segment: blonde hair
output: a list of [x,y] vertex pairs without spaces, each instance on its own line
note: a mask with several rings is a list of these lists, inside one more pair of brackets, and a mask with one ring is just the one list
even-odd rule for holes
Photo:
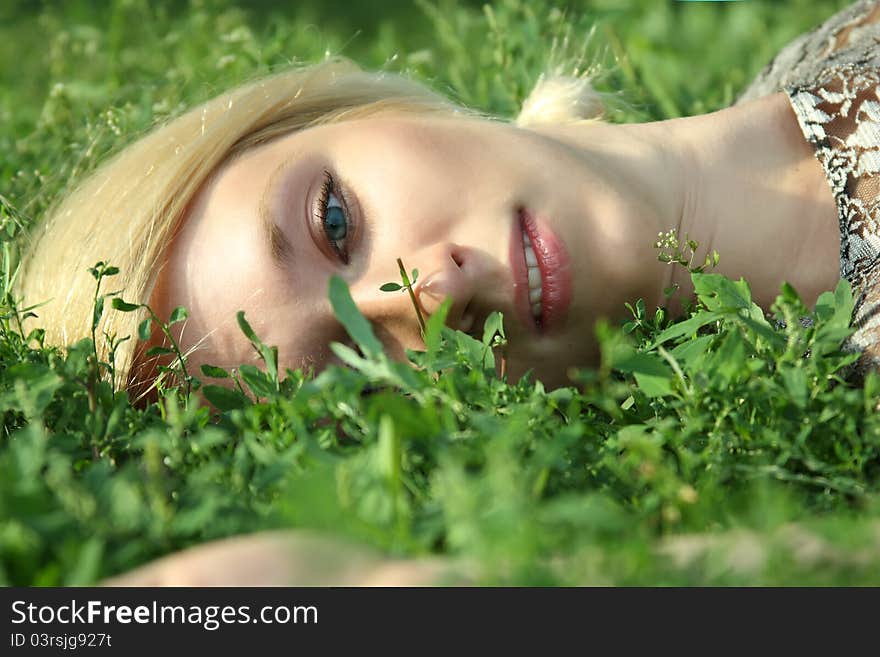
[[597,120],[604,115],[604,105],[601,94],[594,89],[588,76],[573,76],[555,73],[541,75],[532,91],[525,100],[515,122],[519,127],[532,127],[540,125],[558,124]]
[[[393,74],[364,72],[347,60],[335,57],[322,63],[275,74],[228,91],[156,128],[102,165],[50,210],[36,228],[25,251],[16,291],[25,304],[48,302],[37,311],[48,344],[66,346],[91,335],[95,281],[87,270],[100,260],[119,267],[120,274],[104,283],[101,291],[119,290],[125,302],[148,304],[165,250],[198,190],[221,163],[248,148],[286,134],[320,124],[370,116],[382,112],[404,112],[476,115],[417,83]],[[147,311],[125,313],[106,310],[96,335],[132,336],[115,354],[116,381],[130,388],[136,385],[132,370],[138,348],[137,327]],[[541,123],[540,116],[551,118],[548,122],[583,119],[584,104],[572,103],[571,92],[561,94],[556,93],[565,109],[531,99],[524,126]],[[98,356],[107,361],[110,356],[104,340],[98,339]],[[581,92],[589,91],[582,83]]]

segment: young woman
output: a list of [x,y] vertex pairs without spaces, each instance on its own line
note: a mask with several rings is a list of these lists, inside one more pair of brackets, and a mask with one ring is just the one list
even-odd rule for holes
[[[530,369],[548,385],[566,385],[568,366],[594,364],[598,353],[592,333],[597,318],[623,316],[623,302],[643,298],[649,308],[665,304],[663,289],[676,282],[688,294],[689,280],[656,260],[657,235],[673,229],[722,254],[718,273],[748,278],[757,304],[768,310],[784,280],[794,285],[809,306],[843,276],[854,285],[858,329],[849,346],[862,352],[854,376],[877,363],[880,338],[875,317],[878,295],[880,128],[880,3],[860,1],[785,48],[732,107],[710,114],[646,124],[615,125],[598,122],[595,97],[583,81],[547,78],[538,85],[515,124],[479,116],[401,78],[364,73],[338,60],[274,76],[222,95],[159,128],[118,155],[75,190],[45,220],[28,252],[20,290],[28,304],[50,300],[40,313],[48,338],[66,344],[89,334],[94,283],[85,270],[100,259],[121,267],[123,298],[151,305],[161,317],[183,304],[191,315],[177,337],[194,367],[204,363],[234,367],[254,357],[235,321],[235,312],[243,309],[264,341],[279,346],[280,367],[323,366],[332,360],[328,342],[346,340],[326,300],[332,274],[342,276],[392,357],[421,346],[418,321],[407,296],[380,292],[381,284],[398,279],[396,258],[421,272],[414,292],[428,315],[451,296],[450,326],[477,332],[490,311],[503,311],[508,337],[508,373],[515,378]],[[116,365],[133,389],[141,389],[156,373],[141,344],[119,353]],[[119,335],[135,335],[138,316],[110,312],[104,329]]]

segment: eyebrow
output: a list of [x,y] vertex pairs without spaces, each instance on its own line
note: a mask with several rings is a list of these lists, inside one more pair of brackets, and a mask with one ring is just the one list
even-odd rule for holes
[[281,230],[273,209],[273,201],[278,198],[279,187],[282,175],[288,168],[294,158],[289,158],[282,162],[270,175],[265,189],[258,204],[258,211],[263,241],[267,246],[274,264],[279,268],[286,268],[291,264],[293,257],[293,248],[285,233]]

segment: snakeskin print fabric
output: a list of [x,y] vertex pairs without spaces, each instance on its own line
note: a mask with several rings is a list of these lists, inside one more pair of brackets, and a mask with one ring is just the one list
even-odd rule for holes
[[844,346],[844,350],[860,352],[859,360],[844,374],[854,381],[861,381],[868,369],[880,367],[880,14],[880,0],[862,0],[834,16],[813,31],[800,37],[782,50],[738,99],[738,103],[782,90],[786,92],[805,138],[812,146],[823,168],[837,205],[841,241],[840,276],[851,282],[855,299],[853,322],[856,332]]

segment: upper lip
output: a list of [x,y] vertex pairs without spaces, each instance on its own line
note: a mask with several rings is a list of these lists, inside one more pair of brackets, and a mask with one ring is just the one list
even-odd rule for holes
[[[523,218],[523,212],[522,208],[517,208],[513,229],[513,233],[509,253],[513,278],[513,305],[515,313],[525,328],[534,334],[540,334],[540,328],[531,313],[531,305],[528,298],[528,273],[524,250],[523,233],[525,229]],[[539,262],[539,268],[543,280],[544,275],[540,254],[534,249]],[[534,238],[530,234],[530,239]]]
[[[556,330],[564,325],[572,295],[572,277],[569,258],[564,242],[558,237],[547,223],[531,214],[528,209],[521,207],[517,209],[517,219],[514,223],[514,233],[510,250],[511,265],[514,276],[514,306],[521,321],[533,334],[542,335],[551,330]],[[542,293],[540,322],[536,322],[531,313],[531,305],[529,301],[527,272],[522,235],[524,230],[529,236],[540,274]]]
[[[550,243],[558,242],[546,226],[541,227],[525,207],[519,206],[515,209],[509,252],[509,257],[512,276],[512,302],[508,308],[528,332],[536,336],[542,335],[547,329],[549,291],[548,280],[552,279],[555,272],[550,269],[555,263],[554,258],[543,251],[542,247],[546,245],[549,239]],[[475,295],[465,307],[458,328],[479,340],[482,336],[485,323],[493,308],[501,309],[509,305],[500,299],[496,299],[494,304],[480,303]],[[538,261],[542,288],[544,292],[542,300],[542,323],[537,322],[531,312],[531,305],[529,298],[528,274],[523,241],[523,231],[530,236],[533,251]],[[508,330],[511,325],[505,321]]]

